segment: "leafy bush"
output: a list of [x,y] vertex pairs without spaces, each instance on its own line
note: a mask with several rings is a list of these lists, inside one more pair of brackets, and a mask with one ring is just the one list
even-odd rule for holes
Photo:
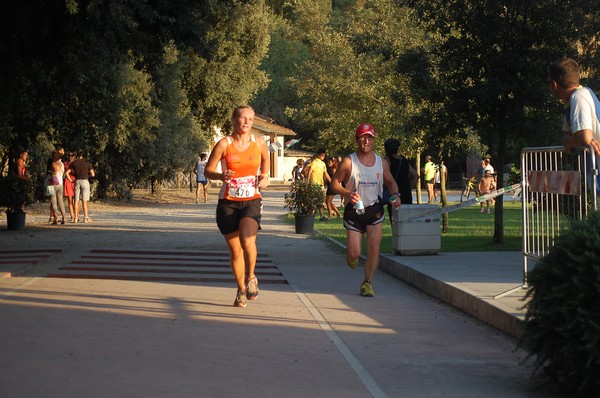
[[289,192],[285,194],[284,199],[285,204],[284,208],[288,208],[293,214],[302,216],[305,215],[314,215],[322,207],[325,200],[325,194],[321,186],[302,180],[297,180],[292,183]]
[[22,211],[23,207],[33,203],[33,189],[31,181],[28,179],[22,179],[12,173],[5,176],[0,176],[0,207],[6,208],[10,212],[17,212]]
[[540,260],[529,274],[528,301],[524,334],[520,344],[536,357],[535,364],[537,371],[542,370],[544,375],[555,381],[572,395],[600,398],[600,213],[594,212],[584,221],[573,222],[571,229],[556,239],[554,247],[550,250],[549,254]]
[[511,164],[506,166],[505,169],[506,178],[505,185],[508,185],[507,186],[521,182],[521,169],[513,164]]

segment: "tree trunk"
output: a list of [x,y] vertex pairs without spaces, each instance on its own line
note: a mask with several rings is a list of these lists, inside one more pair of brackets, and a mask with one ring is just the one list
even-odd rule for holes
[[417,149],[416,156],[416,169],[419,175],[419,178],[417,182],[416,189],[416,196],[417,202],[416,200],[417,205],[422,203],[421,198],[421,180],[422,182],[421,173],[421,151]]
[[[503,195],[495,197],[494,214],[494,229],[493,244],[502,244],[504,241],[503,209]],[[495,168],[497,184],[496,189],[503,187],[503,166],[505,161],[506,135],[502,133],[499,138],[498,147],[498,154],[497,163]]]
[[[447,206],[447,193],[446,189],[447,177],[447,169],[440,166],[440,190],[442,208]],[[448,218],[448,213],[442,213],[442,232],[447,233],[449,229]]]

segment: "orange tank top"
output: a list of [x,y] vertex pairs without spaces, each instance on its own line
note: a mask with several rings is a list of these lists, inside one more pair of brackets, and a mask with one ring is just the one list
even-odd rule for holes
[[251,135],[251,141],[248,147],[245,151],[239,151],[233,144],[233,140],[231,136],[226,137],[227,145],[223,158],[223,162],[222,166],[224,170],[232,170],[234,173],[228,184],[224,184],[219,196],[233,201],[244,201],[256,199],[261,197],[258,187],[258,181],[257,176],[261,161],[261,151],[255,139],[255,135]]

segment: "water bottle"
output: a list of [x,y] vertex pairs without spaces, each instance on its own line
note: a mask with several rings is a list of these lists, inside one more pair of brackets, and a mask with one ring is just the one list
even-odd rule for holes
[[364,214],[365,212],[364,205],[362,200],[360,200],[354,205],[357,214],[360,215]]

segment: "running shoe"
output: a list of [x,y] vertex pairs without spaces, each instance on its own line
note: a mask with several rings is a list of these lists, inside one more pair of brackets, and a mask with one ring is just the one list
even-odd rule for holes
[[244,291],[239,291],[238,289],[237,293],[236,298],[233,305],[236,307],[241,307],[243,308],[247,306],[246,292]]
[[256,276],[254,276],[248,280],[246,287],[246,298],[251,301],[256,299],[257,298],[259,293],[258,282]]
[[359,262],[358,258],[355,258],[353,259],[348,256],[347,257],[347,262],[348,266],[352,269],[354,269],[358,266],[358,262]]
[[374,291],[370,282],[366,281],[365,281],[361,284],[360,291],[360,296],[367,297],[374,297]]

